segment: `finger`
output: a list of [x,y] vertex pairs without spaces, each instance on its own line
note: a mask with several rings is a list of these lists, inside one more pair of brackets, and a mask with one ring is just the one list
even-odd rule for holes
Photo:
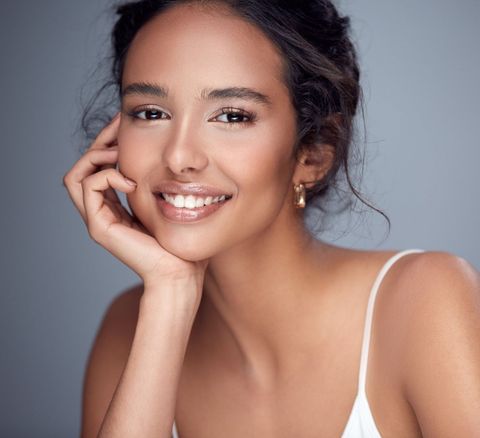
[[[110,164],[105,164],[101,166],[99,170],[105,170],[110,168],[111,169],[116,169],[117,167],[117,163],[108,163]],[[110,150],[112,148],[116,148],[119,146],[113,146],[107,149],[106,150]],[[106,149],[102,149],[104,150]]]
[[100,213],[105,204],[104,191],[110,188],[117,189],[124,192],[131,192],[135,190],[135,187],[127,183],[126,178],[119,172],[113,169],[108,169],[94,174],[86,178],[82,181],[83,193],[83,203],[85,207],[86,219],[89,231],[94,232],[106,230],[112,223],[105,222],[105,217],[102,218]]
[[86,220],[85,210],[83,200],[83,192],[82,181],[90,175],[96,172],[102,164],[112,164],[116,162],[118,158],[118,147],[114,147],[109,149],[93,150],[87,151],[64,177],[64,184],[68,192],[71,199],[84,220]]
[[[107,168],[117,168],[118,164],[117,162],[112,163],[110,162],[103,164],[100,170],[103,170]],[[93,151],[101,150],[103,151],[107,151],[114,150],[119,151],[119,146],[117,145],[112,145],[107,148],[97,149],[93,149]]]
[[134,227],[133,219],[123,206],[118,202],[113,202],[109,199],[105,197],[104,200],[104,205],[110,209],[111,213],[110,218],[113,222],[117,222],[130,227]]
[[105,202],[108,202],[109,206],[116,212],[118,217],[121,218],[122,222],[129,225],[134,226],[134,219],[122,204],[117,194],[113,188],[110,188],[104,191]]
[[[133,220],[129,213],[125,210],[115,190],[111,188],[105,190],[104,193],[105,198],[111,201],[114,205],[119,206],[121,206],[120,211],[124,217],[128,217],[129,222],[132,222]],[[117,169],[117,163],[113,163],[115,164],[107,164],[102,166],[100,170],[113,169]]]
[[118,133],[118,129],[120,122],[120,111],[114,117],[100,132],[88,150],[95,149],[104,149],[116,144]]

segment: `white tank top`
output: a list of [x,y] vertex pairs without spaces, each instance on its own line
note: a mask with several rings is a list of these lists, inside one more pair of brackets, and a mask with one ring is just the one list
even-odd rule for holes
[[[421,249],[409,249],[398,252],[386,261],[380,270],[373,284],[371,289],[367,306],[363,335],[358,384],[358,388],[351,412],[343,432],[340,438],[382,438],[378,430],[372,415],[366,395],[365,387],[366,379],[368,356],[370,343],[372,319],[375,300],[381,282],[392,265],[400,258],[405,255],[412,253],[425,252]],[[172,432],[172,438],[180,438],[174,421]]]

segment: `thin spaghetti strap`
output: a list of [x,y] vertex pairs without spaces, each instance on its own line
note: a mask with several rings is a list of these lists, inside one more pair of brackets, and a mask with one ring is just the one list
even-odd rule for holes
[[172,434],[172,438],[179,438],[179,436],[178,431],[176,426],[176,422],[174,421],[173,425]]
[[358,393],[361,393],[366,399],[366,393],[365,389],[368,358],[370,342],[372,319],[375,300],[379,287],[384,277],[392,265],[403,256],[412,253],[418,253],[426,251],[422,249],[409,249],[398,252],[385,262],[378,274],[373,284],[368,301],[364,329],[361,354],[358,387]]

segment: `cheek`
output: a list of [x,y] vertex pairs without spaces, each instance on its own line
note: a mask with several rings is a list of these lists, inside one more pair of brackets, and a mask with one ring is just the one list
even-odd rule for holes
[[239,183],[239,190],[243,189],[248,192],[257,191],[264,199],[269,197],[269,201],[274,201],[275,197],[281,196],[282,188],[286,187],[290,181],[293,167],[292,154],[292,149],[294,140],[290,131],[283,129],[276,129],[270,125],[263,130],[255,132],[254,136],[245,142],[246,147],[240,148],[240,152],[232,155],[232,159],[228,161],[232,174],[236,174],[236,178]]
[[152,195],[149,189],[148,177],[152,167],[152,158],[150,155],[155,152],[148,137],[142,131],[126,126],[128,122],[120,125],[117,139],[119,147],[118,164],[118,168],[121,173],[126,176],[137,182],[137,189],[133,192],[125,196],[129,207],[148,230],[152,231],[154,227],[152,220],[155,216],[156,211],[152,211]]
[[264,195],[274,192],[286,184],[288,177],[288,164],[284,159],[285,150],[272,148],[272,149],[258,153],[254,153],[244,159],[244,163],[237,161],[235,164],[235,169],[238,175],[239,189],[243,189],[251,193],[254,191]]
[[231,177],[237,187],[238,193],[237,202],[232,204],[234,220],[222,224],[223,235],[231,235],[241,240],[253,235],[269,227],[279,216],[287,201],[288,190],[291,190],[291,181],[294,165],[291,158],[291,154],[294,140],[283,131],[273,136],[270,128],[269,132],[251,139],[251,143],[246,143],[248,147],[233,149],[229,161],[225,160],[222,171]]
[[141,183],[142,178],[146,176],[147,168],[148,163],[152,163],[152,158],[150,155],[154,154],[154,150],[151,146],[151,140],[148,135],[140,130],[130,129],[126,123],[120,125],[118,136],[119,153],[118,160],[119,169],[125,176],[130,177],[138,183]]

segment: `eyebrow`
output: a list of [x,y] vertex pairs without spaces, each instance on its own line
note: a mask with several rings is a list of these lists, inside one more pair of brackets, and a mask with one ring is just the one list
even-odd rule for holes
[[[266,95],[254,89],[246,87],[225,87],[227,88],[216,89],[206,88],[201,91],[200,98],[203,100],[220,100],[230,98],[235,98],[252,101],[267,106],[271,106],[272,104],[271,99]],[[128,95],[146,95],[164,98],[168,98],[168,89],[160,85],[143,82],[138,82],[127,85],[121,92],[122,98]]]

